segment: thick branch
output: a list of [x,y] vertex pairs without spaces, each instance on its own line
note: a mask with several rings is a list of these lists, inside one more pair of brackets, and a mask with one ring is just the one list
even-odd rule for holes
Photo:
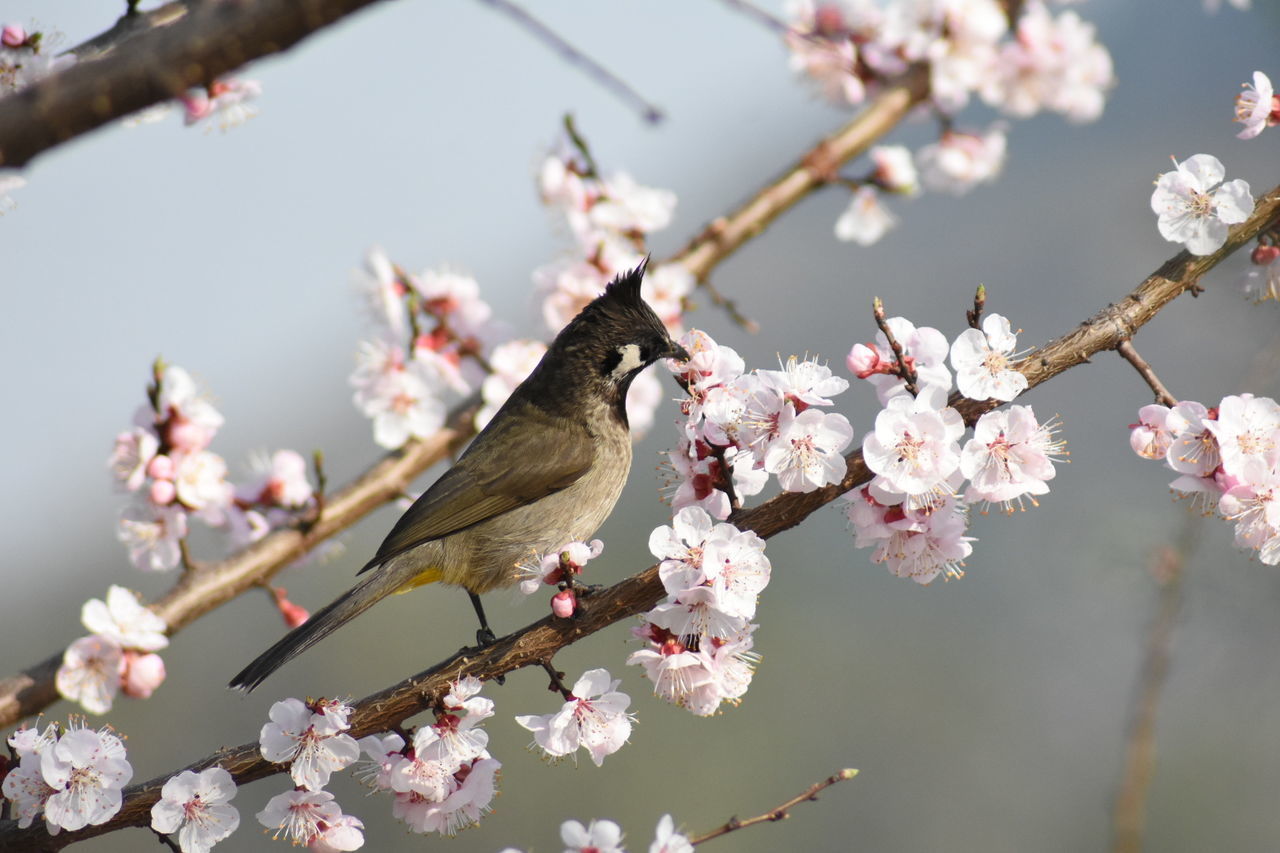
[[[141,24],[126,19],[106,33],[75,50],[82,61],[0,100],[0,166],[21,167],[49,148],[156,103],[180,96],[193,86],[204,85],[254,59],[288,49],[311,34],[375,0],[230,0],[226,2],[174,3],[143,16]],[[104,45],[120,44],[123,37],[128,50],[103,49]]]
[[[468,674],[487,681],[526,666],[539,667],[566,646],[615,623],[650,610],[666,594],[655,565],[589,598],[589,605],[570,621],[549,616],[473,654],[459,653],[432,668],[355,703],[351,734],[357,737],[386,730],[431,707],[455,679]],[[1174,257],[1117,304],[1109,306],[1080,327],[1033,352],[1018,365],[1033,387],[1128,339],[1176,296],[1197,286],[1200,277],[1229,254],[1276,220],[1280,212],[1279,186],[1260,201],[1251,218],[1232,229],[1227,245],[1212,255],[1195,258],[1184,252]],[[741,529],[750,529],[766,539],[797,525],[816,510],[871,479],[859,451],[847,455],[847,471],[843,482],[807,493],[783,493],[756,507],[735,512],[730,519]],[[0,850],[13,851],[57,850],[70,843],[128,826],[148,825],[150,808],[157,800],[164,782],[179,770],[126,789],[123,809],[106,824],[52,837],[38,824],[20,831],[14,821],[0,823]],[[183,769],[199,770],[218,763],[243,784],[286,770],[261,758],[256,742],[217,752]],[[955,403],[969,424],[999,403],[995,401],[964,401]]]

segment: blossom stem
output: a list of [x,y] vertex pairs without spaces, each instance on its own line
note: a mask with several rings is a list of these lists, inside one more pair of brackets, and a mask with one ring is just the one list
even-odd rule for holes
[[549,676],[551,682],[548,686],[549,691],[559,692],[566,701],[570,701],[575,698],[573,693],[565,684],[563,680],[565,673],[557,670],[554,666],[550,658],[546,658],[539,663]]
[[797,796],[762,814],[743,820],[734,817],[721,826],[702,835],[689,838],[690,844],[696,846],[704,842],[727,834],[734,831],[765,822],[773,822],[790,818],[789,810],[800,803],[807,801],[816,801],[820,792],[837,783],[854,778],[860,772],[855,769],[844,769],[822,781],[816,783]]
[[1172,395],[1158,377],[1151,366],[1136,350],[1129,339],[1121,340],[1114,349],[1136,369],[1156,395],[1157,401],[1166,406],[1172,407],[1178,403],[1178,399]]
[[918,394],[917,377],[915,371],[907,364],[902,346],[896,339],[888,325],[882,300],[876,296],[873,301],[873,314],[877,325],[894,354],[897,364],[896,374],[904,381],[906,389],[913,397]]

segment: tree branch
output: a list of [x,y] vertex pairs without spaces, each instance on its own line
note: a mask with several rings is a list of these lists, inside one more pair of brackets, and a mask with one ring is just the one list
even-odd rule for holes
[[[464,650],[425,671],[354,703],[350,734],[356,737],[388,730],[432,706],[455,679],[469,675],[488,681],[527,666],[540,667],[560,649],[619,621],[648,611],[666,594],[656,564],[590,597],[588,606],[571,621],[548,616],[478,651]],[[1225,246],[1211,255],[1196,257],[1182,251],[1120,301],[1105,308],[1080,327],[1032,352],[1017,366],[1033,387],[1128,339],[1180,293],[1197,288],[1200,277],[1280,216],[1279,186],[1262,198],[1247,221],[1232,228]],[[15,821],[0,822],[0,849],[11,852],[52,850],[124,827],[149,825],[150,807],[158,800],[163,783],[178,771],[173,771],[125,790],[122,810],[106,823],[50,837],[42,824],[19,830]],[[859,451],[847,455],[847,472],[842,482],[805,493],[783,493],[758,506],[734,512],[729,519],[741,529],[749,529],[766,539],[795,526],[819,508],[871,479]],[[215,753],[181,769],[200,770],[216,764],[228,770],[239,785],[282,772],[287,768],[262,759],[257,741]],[[970,424],[999,402],[953,399],[953,403]]]
[[[0,100],[0,167],[23,167],[39,154],[73,138],[156,103],[178,97],[192,87],[206,84],[254,59],[283,51],[315,32],[376,0],[228,0],[224,2],[176,3],[142,15],[143,21],[133,24],[127,17],[106,33],[74,50],[81,61]],[[114,49],[127,42],[128,50]]]

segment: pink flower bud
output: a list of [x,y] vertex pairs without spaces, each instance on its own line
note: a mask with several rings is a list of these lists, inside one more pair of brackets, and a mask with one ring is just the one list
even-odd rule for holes
[[1251,262],[1257,265],[1268,265],[1275,261],[1280,255],[1280,247],[1273,245],[1268,245],[1260,244],[1251,252]]
[[167,433],[168,440],[174,449],[187,452],[202,450],[208,446],[212,439],[210,431],[195,423],[175,418],[170,424]]
[[25,30],[19,25],[14,24],[4,25],[2,32],[0,30],[0,44],[10,48],[17,48],[23,46],[27,41],[28,36]]
[[175,468],[172,458],[166,455],[157,455],[150,460],[147,467],[147,474],[154,479],[159,480],[171,480],[174,478]]
[[880,361],[879,353],[873,347],[860,343],[854,345],[847,356],[846,363],[849,370],[859,378],[865,378],[877,372]]
[[143,699],[148,698],[166,678],[165,666],[161,657],[154,653],[141,653],[135,650],[125,650],[121,665],[121,690],[130,697]]
[[553,614],[560,618],[568,618],[572,616],[576,609],[576,598],[574,594],[571,590],[563,590],[554,595],[551,601],[551,607]]
[[152,484],[150,490],[150,500],[155,504],[159,506],[164,506],[173,502],[176,496],[176,489],[174,483],[170,480],[155,480]]
[[280,587],[271,589],[276,605],[288,628],[295,628],[306,622],[310,615],[306,609],[288,600],[286,589]]

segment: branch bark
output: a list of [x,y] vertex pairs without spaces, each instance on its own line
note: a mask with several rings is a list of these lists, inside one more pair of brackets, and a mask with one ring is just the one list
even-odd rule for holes
[[0,100],[0,167],[21,167],[46,150],[151,105],[180,96],[193,86],[204,85],[252,60],[286,50],[312,34],[376,0],[224,0],[220,2],[178,2],[139,16],[127,16],[109,31],[72,51],[81,61]]
[[[539,667],[560,649],[617,622],[650,610],[665,594],[656,564],[589,598],[584,612],[570,621],[548,616],[473,654],[461,652],[423,672],[354,703],[351,734],[357,737],[386,730],[431,707],[453,680],[469,674],[487,681],[527,666]],[[1197,288],[1200,278],[1230,253],[1280,218],[1280,190],[1279,186],[1263,197],[1248,220],[1232,228],[1226,245],[1213,255],[1197,257],[1183,252],[1171,259],[1119,302],[1103,309],[1076,329],[1034,351],[1017,365],[1033,387],[1127,340],[1179,294]],[[735,512],[729,519],[741,529],[750,529],[767,539],[799,524],[813,512],[871,479],[859,451],[848,454],[844,481],[806,493],[783,493],[757,506]],[[158,800],[163,784],[180,769],[126,789],[121,811],[106,823],[50,837],[40,824],[21,831],[15,821],[0,823],[0,849],[13,852],[53,850],[124,827],[149,825],[150,808]],[[261,757],[257,741],[215,753],[181,769],[200,770],[216,764],[228,770],[239,785],[285,771],[288,766],[272,764]],[[998,400],[952,402],[971,425],[983,412],[999,407]]]

